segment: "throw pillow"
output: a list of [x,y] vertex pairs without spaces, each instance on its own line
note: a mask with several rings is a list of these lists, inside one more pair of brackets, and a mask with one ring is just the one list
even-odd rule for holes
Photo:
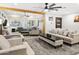
[[62,29],[60,29],[59,32],[60,35],[64,35],[62,34],[64,33]]
[[70,32],[66,31],[62,34],[65,36],[68,36],[68,33]]
[[73,38],[73,36],[71,32],[68,34],[68,37]]

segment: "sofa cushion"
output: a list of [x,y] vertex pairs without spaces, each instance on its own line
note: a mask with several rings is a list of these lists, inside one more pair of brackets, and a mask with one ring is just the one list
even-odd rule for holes
[[0,35],[0,48],[2,49],[6,49],[11,47],[11,46],[8,40],[4,38],[4,37]]
[[68,37],[73,38],[73,35],[71,34],[68,35],[70,36]]
[[79,32],[75,30],[74,33],[78,33]]
[[55,29],[50,30],[52,31],[48,31],[51,33],[55,33]]
[[54,29],[56,35],[57,33],[58,35],[59,29]]
[[68,36],[69,32],[67,31],[66,30],[63,34],[64,36]]
[[71,35],[75,33],[73,32],[69,32],[68,37],[73,38],[73,35]]
[[64,31],[65,30],[60,29],[58,33],[59,35],[63,35]]

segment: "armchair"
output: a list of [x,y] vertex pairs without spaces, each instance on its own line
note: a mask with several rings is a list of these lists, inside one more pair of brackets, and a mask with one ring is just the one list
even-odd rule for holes
[[[0,55],[34,55],[34,52],[27,42],[22,42],[22,44],[18,44],[18,46],[16,43],[16,46],[13,40],[8,40],[6,39],[2,36],[0,36],[1,37],[0,42],[0,46],[1,50],[0,48]],[[1,46],[2,45],[3,48],[1,48]],[[8,44],[8,45],[5,44],[9,43]],[[9,47],[6,46],[10,45],[9,46]],[[1,42],[2,42],[3,43],[1,43]],[[13,43],[14,43],[14,44],[13,45]],[[3,47],[3,46],[4,46],[5,47]]]
[[24,45],[20,45],[14,46],[10,48],[2,50],[0,50],[0,55],[22,55],[27,54],[26,51],[26,46],[23,44]]
[[16,44],[20,43],[20,42],[24,41],[24,37],[21,33],[17,32],[14,32],[8,35],[4,35],[5,38],[9,40],[10,39],[16,42]]

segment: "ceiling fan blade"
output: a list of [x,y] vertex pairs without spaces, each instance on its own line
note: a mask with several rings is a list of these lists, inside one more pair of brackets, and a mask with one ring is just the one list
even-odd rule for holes
[[63,8],[60,6],[56,6],[58,7],[51,7],[54,8]]
[[54,3],[49,6],[50,7],[55,6],[57,4]]
[[51,9],[61,8],[63,7],[50,7],[52,8],[48,8]]
[[49,10],[58,11],[58,9],[54,8],[49,8]]

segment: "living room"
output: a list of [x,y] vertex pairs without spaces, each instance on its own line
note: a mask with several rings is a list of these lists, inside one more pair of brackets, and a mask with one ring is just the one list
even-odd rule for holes
[[[2,50],[0,50],[0,54],[4,54],[6,55],[8,54],[15,55],[13,54],[17,55],[17,54],[21,55],[22,54],[27,55],[31,54],[29,55],[72,55],[79,54],[79,43],[78,45],[79,41],[79,23],[78,25],[79,21],[79,10],[78,12],[79,8],[78,9],[79,5],[79,4],[75,3],[34,3],[36,4],[31,3],[27,4],[29,3],[22,4],[24,3],[12,4],[7,3],[5,4],[0,4],[1,8],[0,6],[0,25],[1,23],[0,28],[1,26],[0,31],[1,36],[0,34],[0,36],[3,41],[1,39],[0,41],[1,44],[0,45],[1,49],[4,49]],[[27,52],[25,54],[25,52],[27,48]],[[7,41],[7,45],[5,44]],[[5,42],[2,42],[4,41],[5,39]],[[9,45],[12,44],[12,46]],[[16,45],[18,46],[15,46]]]

